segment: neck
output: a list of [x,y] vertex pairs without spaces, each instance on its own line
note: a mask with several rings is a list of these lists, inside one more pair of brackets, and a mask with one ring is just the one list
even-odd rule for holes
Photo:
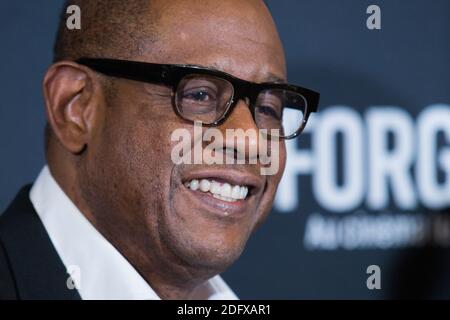
[[148,252],[169,252],[166,248],[159,247],[160,242],[156,248],[154,243],[142,246],[143,250],[136,250],[136,244],[134,241],[134,248],[130,249],[131,244],[126,244],[122,241],[117,239],[109,239],[128,260],[157,294],[161,299],[180,300],[186,300],[193,299],[200,300],[207,299],[211,294],[213,290],[208,280],[218,273],[212,270],[189,267],[179,259],[170,254],[163,256],[150,256]]
[[211,288],[209,287],[209,283],[206,281],[195,286],[180,286],[171,284],[163,281],[157,282],[153,281],[151,284],[152,288],[158,295],[161,299],[166,300],[198,300],[205,299],[209,296]]

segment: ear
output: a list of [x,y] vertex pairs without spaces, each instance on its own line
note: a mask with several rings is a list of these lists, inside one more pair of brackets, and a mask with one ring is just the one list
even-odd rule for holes
[[98,115],[101,111],[99,107],[102,92],[99,81],[95,73],[86,67],[70,61],[61,61],[51,66],[44,77],[43,88],[48,121],[51,126],[54,133],[62,145],[70,152],[76,154],[82,152],[92,138]]

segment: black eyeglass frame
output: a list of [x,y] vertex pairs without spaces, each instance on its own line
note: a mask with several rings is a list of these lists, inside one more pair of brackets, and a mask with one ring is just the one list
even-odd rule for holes
[[[171,64],[160,64],[116,59],[96,58],[81,58],[75,61],[75,62],[108,76],[116,77],[131,80],[156,84],[161,84],[172,87],[174,92],[183,78],[190,75],[207,75],[212,76],[226,80],[232,85],[233,91],[223,114],[215,121],[205,126],[217,126],[221,124],[233,110],[239,100],[245,100],[246,97],[250,100],[249,107],[255,122],[255,102],[258,96],[262,91],[272,89],[292,91],[303,96],[306,100],[306,108],[302,123],[297,131],[288,136],[279,136],[285,140],[292,139],[299,135],[303,130],[312,111],[317,112],[320,95],[319,93],[309,89],[290,84],[269,82],[259,83],[250,82],[236,77],[225,72],[210,68],[193,65]],[[189,119],[182,115],[175,101],[172,101],[176,114],[186,121],[193,122],[193,120]],[[171,97],[175,100],[175,93]]]

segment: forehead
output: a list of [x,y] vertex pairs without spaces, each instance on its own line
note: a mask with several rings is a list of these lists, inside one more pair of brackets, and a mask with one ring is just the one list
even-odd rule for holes
[[146,61],[158,63],[192,64],[215,68],[246,80],[257,82],[271,81],[275,78],[285,79],[286,75],[284,53],[276,28],[266,7],[259,1],[171,1],[160,9],[158,20],[156,24],[157,32],[156,41],[143,44],[145,54],[139,58]]

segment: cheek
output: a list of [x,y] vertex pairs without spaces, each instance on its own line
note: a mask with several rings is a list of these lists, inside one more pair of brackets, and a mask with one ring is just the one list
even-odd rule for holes
[[[170,185],[170,177],[173,166],[170,156],[171,145],[170,144],[170,134],[161,129],[153,130],[147,126],[148,122],[145,127],[141,127],[137,126],[130,134],[128,138],[124,143],[125,150],[122,154],[123,159],[128,165],[128,173],[129,179],[136,180],[138,188],[142,189],[142,196],[144,199],[153,198],[153,194],[168,194]],[[155,125],[153,128],[156,129]]]
[[170,133],[166,128],[144,116],[130,118],[120,114],[116,119],[112,119],[103,132],[101,140],[95,150],[95,162],[91,168],[104,176],[104,182],[108,183],[110,191],[114,192],[114,197],[119,201],[123,209],[132,210],[137,214],[147,213],[155,210],[155,206],[161,206],[161,198],[166,196],[169,190],[170,176],[173,165],[170,158]]
[[[271,160],[273,161],[277,161],[277,164],[275,164],[271,163],[271,167],[274,168],[274,169],[270,171],[275,173],[272,174],[268,176],[268,181],[270,185],[270,189],[271,188],[277,189],[276,188],[282,177],[286,165],[287,153],[285,143],[283,139],[278,145],[277,155]],[[274,170],[277,169],[275,172],[273,170]],[[275,192],[275,190],[272,191]]]
[[277,159],[278,161],[278,169],[275,174],[267,176],[267,188],[265,192],[259,208],[262,212],[261,217],[257,223],[259,226],[265,218],[269,213],[272,207],[277,188],[279,183],[281,179],[285,168],[287,155],[286,150],[285,143],[283,142],[279,144],[279,150]]
[[286,166],[287,154],[285,143],[284,140],[280,145],[280,167],[278,181],[279,182],[284,172],[285,166]]

